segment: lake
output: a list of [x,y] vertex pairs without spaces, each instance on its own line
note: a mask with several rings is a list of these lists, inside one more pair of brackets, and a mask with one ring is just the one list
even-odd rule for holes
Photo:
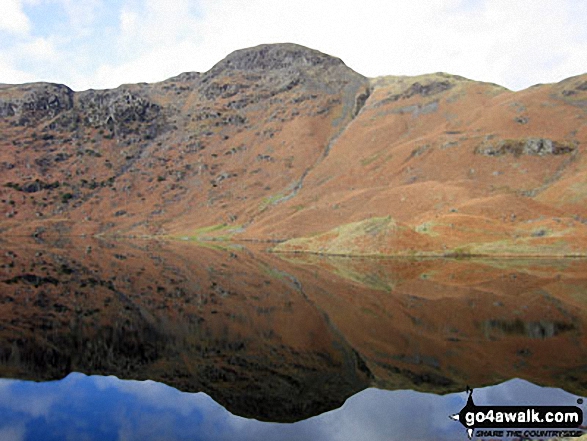
[[0,440],[307,440],[407,440],[468,439],[464,426],[448,418],[462,409],[467,400],[466,387],[474,388],[475,403],[493,405],[570,405],[587,410],[581,399],[587,395],[587,260],[575,259],[368,259],[270,254],[261,246],[151,241],[114,241],[67,239],[48,241],[19,238],[0,242]]

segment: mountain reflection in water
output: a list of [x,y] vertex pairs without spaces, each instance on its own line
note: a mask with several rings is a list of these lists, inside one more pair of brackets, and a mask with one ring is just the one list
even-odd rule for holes
[[[519,377],[539,385],[560,388],[577,396],[587,396],[587,343],[585,333],[587,302],[587,262],[583,260],[431,260],[322,258],[314,256],[279,256],[240,247],[221,249],[198,247],[191,243],[68,241],[55,244],[0,242],[0,377],[40,381],[62,379],[72,372],[160,382],[185,392],[204,392],[236,416],[274,422],[296,422],[340,407],[346,399],[365,389],[409,390],[439,394],[463,391],[467,385],[477,388]],[[411,415],[406,414],[410,424],[418,424]]]

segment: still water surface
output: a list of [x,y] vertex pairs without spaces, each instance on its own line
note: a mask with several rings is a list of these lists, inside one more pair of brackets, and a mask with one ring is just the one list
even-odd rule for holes
[[[349,398],[342,407],[299,422],[289,424],[265,422],[233,415],[204,393],[184,393],[160,383],[120,380],[114,377],[87,376],[75,373],[57,382],[34,383],[22,381],[0,380],[0,410],[2,417],[0,424],[0,437],[3,441],[16,440],[94,440],[98,441],[131,440],[322,440],[371,440],[376,441],[431,440],[467,440],[466,433],[463,427],[449,419],[449,415],[459,411],[467,400],[464,393],[441,396],[405,390],[399,391],[388,391],[369,388]],[[504,405],[513,405],[531,402],[536,405],[575,405],[576,397],[558,389],[542,388],[521,380],[511,380],[501,385],[474,390],[475,399],[480,403],[498,403]]]
[[464,407],[466,386],[473,386],[477,404],[515,404],[576,405],[578,398],[587,395],[587,262],[580,260],[381,260],[278,256],[244,247],[202,248],[189,243],[68,241],[57,243],[0,242],[0,378],[0,440],[102,439],[107,440],[259,439],[388,440],[467,439],[463,427],[447,417]]

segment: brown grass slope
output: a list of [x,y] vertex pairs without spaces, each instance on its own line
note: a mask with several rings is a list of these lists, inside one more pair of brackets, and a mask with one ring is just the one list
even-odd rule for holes
[[233,53],[205,73],[187,73],[160,83],[122,86],[115,90],[74,92],[64,86],[45,84],[10,86],[0,89],[1,195],[4,210],[1,229],[12,234],[35,233],[135,235],[146,234],[191,233],[200,227],[226,223],[237,226],[250,223],[279,200],[292,194],[305,171],[324,154],[330,140],[340,132],[352,117],[361,95],[368,86],[368,80],[348,68],[338,59],[294,44],[261,46]]
[[[399,225],[419,233],[419,238],[410,239],[420,251],[444,254],[471,254],[574,255],[586,253],[586,245],[585,164],[583,150],[587,135],[585,121],[587,105],[578,96],[587,98],[587,75],[552,85],[538,86],[514,93],[494,85],[474,82],[442,73],[414,78],[381,78],[372,80],[373,93],[360,113],[338,139],[328,158],[314,169],[296,200],[281,205],[252,235],[310,237],[279,245],[278,250],[321,252],[317,234],[355,223],[389,216]],[[378,242],[366,245],[355,237],[349,239],[344,254],[402,254],[410,251],[406,245],[392,245],[399,240],[389,235]]]
[[[3,209],[0,234],[44,234],[169,235],[177,237],[285,241],[278,250],[352,254],[466,254],[583,255],[587,249],[586,161],[583,151],[586,140],[587,75],[579,76],[555,84],[538,85],[520,92],[443,73],[409,77],[365,78],[346,67],[341,60],[295,44],[276,44],[236,51],[206,73],[186,73],[156,84],[124,85],[114,90],[74,92],[65,86],[43,83],[0,87],[0,199]],[[381,218],[394,226],[381,235],[366,231]],[[338,245],[324,245],[334,234]]]

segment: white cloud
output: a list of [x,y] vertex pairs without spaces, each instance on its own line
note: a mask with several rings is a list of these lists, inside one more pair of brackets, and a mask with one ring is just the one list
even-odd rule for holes
[[144,0],[140,5],[135,2],[125,5],[122,9],[119,19],[121,50],[128,52],[139,49],[143,52],[155,50],[162,46],[172,46],[173,44],[198,40],[198,22],[192,2],[188,0],[177,0],[172,3],[160,0]]
[[[62,23],[62,27],[66,27],[72,37],[77,36],[84,35],[91,32],[91,28],[101,8],[105,8],[104,0],[85,0],[81,1],[77,0],[19,0],[32,7],[42,5],[49,6],[57,13],[63,11],[67,17],[69,23]],[[48,20],[54,17],[47,17]]]
[[29,32],[31,25],[27,17],[22,9],[22,5],[20,0],[2,0],[2,5],[0,9],[0,31],[5,31],[17,34],[25,34]]
[[77,91],[89,88],[109,88],[116,87],[121,84],[141,82],[153,82],[160,81],[186,71],[193,71],[193,66],[186,58],[186,53],[193,52],[196,46],[188,41],[180,41],[169,46],[161,45],[143,53],[125,63],[119,64],[105,64],[99,67],[92,77],[79,76],[75,78],[74,87]]
[[[6,380],[5,384],[0,384],[2,392],[0,396],[0,407],[3,407],[35,417],[46,416],[49,414],[58,397],[53,391],[42,390],[36,395],[34,400],[23,400],[19,399],[18,394],[12,390],[12,386],[24,382],[17,380]],[[0,436],[0,440],[6,439]]]
[[25,424],[21,424],[16,427],[12,427],[0,428],[0,439],[4,441],[24,441],[26,436],[26,429],[24,425]]
[[133,36],[138,34],[140,27],[139,18],[140,18],[138,13],[134,11],[126,9],[123,9],[120,16],[120,25],[123,36]]
[[77,0],[59,0],[68,17],[71,27],[81,34],[87,33],[94,22],[99,8],[103,7],[103,0],[85,0],[81,1]]
[[[205,71],[234,50],[265,43],[294,42],[340,57],[351,67],[367,76],[390,75],[413,75],[437,71],[445,71],[518,89],[540,82],[551,82],[584,72],[587,55],[587,35],[582,18],[587,11],[572,0],[518,0],[378,0],[359,2],[300,0],[293,2],[276,2],[272,0],[179,0],[172,2],[164,0],[126,0],[117,12],[118,21],[107,23],[94,18],[108,6],[101,0],[27,0],[32,8],[36,2],[58,2],[68,14],[71,37],[67,51],[48,35],[39,35],[27,42],[32,52],[43,43],[51,42],[56,53],[69,60],[67,69],[55,67],[63,81],[76,89],[114,87],[122,83],[161,80],[185,71]],[[75,34],[92,30],[108,34],[108,43],[94,40],[95,46],[75,45]],[[17,0],[2,0],[8,2],[2,8],[21,15],[20,32],[25,34],[32,28]],[[2,79],[17,69],[18,63],[12,62],[12,70],[0,68]],[[47,74],[46,66],[44,71],[29,69],[31,75]],[[0,29],[6,19],[0,17]],[[10,82],[17,82],[22,72]],[[108,25],[114,32],[104,30]]]
[[0,83],[17,84],[32,82],[36,80],[37,78],[34,73],[26,72],[15,67],[12,59],[6,54],[0,53]]
[[59,56],[57,51],[53,42],[48,39],[40,37],[28,40],[28,41],[17,46],[17,50],[20,54],[25,56],[30,59],[33,59],[37,61],[55,60]]
[[554,3],[546,0],[519,1],[491,0],[471,2],[460,0],[448,0],[433,2],[422,0],[375,1],[359,3],[341,3],[332,0],[278,3],[268,0],[251,0],[244,4],[236,0],[203,0],[202,5],[204,19],[199,31],[202,37],[198,70],[205,70],[233,50],[268,42],[296,42],[342,58],[350,67],[368,76],[403,74],[413,75],[435,71],[446,71],[478,79],[500,83],[518,89],[540,81],[545,82],[559,80],[571,74],[580,74],[587,41],[572,41],[578,30],[575,23],[581,19],[569,15],[566,1]]
[[119,14],[117,26],[118,32],[106,49],[111,53],[110,59],[100,65],[89,75],[80,71],[71,75],[69,85],[76,89],[116,87],[121,84],[135,82],[149,82],[160,81],[185,71],[194,70],[193,57],[197,56],[201,39],[199,31],[199,19],[193,2],[188,0],[179,0],[172,3],[159,0],[145,0],[141,2],[129,1],[123,5]]
[[134,380],[121,380],[114,376],[105,377],[99,376],[88,377],[98,389],[103,391],[109,388],[117,389],[117,392],[131,395],[140,401],[143,405],[147,405],[166,410],[171,410],[185,417],[189,415],[195,409],[201,409],[207,411],[215,410],[217,411],[223,409],[207,395],[201,392],[197,393],[183,393],[171,387],[164,384],[149,380],[142,381]]

